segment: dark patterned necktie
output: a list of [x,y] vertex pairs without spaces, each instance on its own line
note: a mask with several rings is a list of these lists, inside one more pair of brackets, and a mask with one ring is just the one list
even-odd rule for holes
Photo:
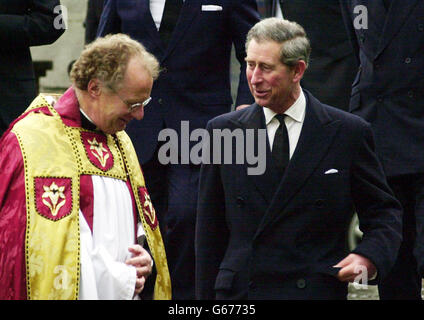
[[177,22],[181,8],[183,4],[183,0],[166,0],[163,14],[159,30],[160,37],[163,42],[167,46],[170,38]]
[[280,122],[280,124],[276,131],[273,144],[272,152],[272,156],[275,166],[282,177],[289,162],[289,141],[288,132],[285,124],[284,119],[287,115],[278,114],[274,117]]

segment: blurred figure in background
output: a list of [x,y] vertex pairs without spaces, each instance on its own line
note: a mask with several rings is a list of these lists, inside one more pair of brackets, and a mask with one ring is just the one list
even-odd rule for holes
[[62,35],[65,30],[60,15],[55,12],[60,12],[59,8],[60,0],[0,0],[0,117],[0,136],[5,132],[11,122],[23,112],[37,95],[37,88],[30,50],[30,46],[36,46],[50,44],[54,42]]
[[258,9],[263,17],[283,17],[288,20],[297,22],[303,26],[311,42],[312,49],[311,56],[311,63],[302,80],[302,86],[307,89],[322,102],[347,111],[349,106],[349,101],[351,89],[351,85],[357,70],[357,63],[354,57],[353,52],[348,35],[344,26],[340,6],[338,0],[257,0],[258,4]]
[[[424,79],[423,71],[424,67],[424,0],[340,0],[341,6],[347,29],[351,38],[355,56],[360,65],[353,83],[350,104],[350,111],[370,122],[374,133],[377,152],[382,162],[390,186],[404,208],[403,221],[403,240],[396,263],[392,271],[379,287],[380,299],[421,299],[421,278],[424,273]],[[413,253],[414,245],[416,252],[415,258]],[[417,272],[417,257],[419,270]]]

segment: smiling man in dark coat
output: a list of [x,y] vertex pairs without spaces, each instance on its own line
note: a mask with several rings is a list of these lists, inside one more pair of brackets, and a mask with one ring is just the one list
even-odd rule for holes
[[[374,278],[377,282],[386,276],[395,260],[401,239],[401,207],[388,186],[381,166],[375,153],[373,138],[369,124],[359,117],[323,104],[300,86],[300,81],[308,64],[310,45],[303,28],[296,23],[270,17],[258,23],[247,33],[247,79],[256,103],[245,109],[219,116],[209,122],[207,127],[210,134],[224,129],[237,130],[244,132],[266,130],[266,139],[262,142],[259,135],[256,143],[266,143],[266,172],[261,175],[249,175],[247,164],[233,164],[205,157],[201,170],[196,233],[196,296],[200,299],[347,299],[347,283],[360,279],[365,282]],[[350,253],[345,242],[349,222],[356,208],[364,234],[362,242]],[[220,151],[213,142],[209,153],[213,155]]]

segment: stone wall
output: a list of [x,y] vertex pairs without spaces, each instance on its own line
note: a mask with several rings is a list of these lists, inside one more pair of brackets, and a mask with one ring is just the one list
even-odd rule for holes
[[78,57],[84,45],[84,34],[85,30],[83,25],[86,13],[87,4],[87,0],[61,0],[61,4],[66,8],[67,14],[67,28],[62,36],[54,44],[35,47],[31,48],[32,57],[34,62],[41,61],[53,61],[52,69],[48,71],[46,75],[40,78],[40,91],[47,92],[53,92],[65,89],[70,85],[68,74],[68,67],[70,63]]

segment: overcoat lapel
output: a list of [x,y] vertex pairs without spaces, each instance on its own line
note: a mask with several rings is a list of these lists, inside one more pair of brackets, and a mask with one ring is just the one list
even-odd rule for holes
[[[352,6],[350,7],[352,19],[359,18],[358,13],[355,13],[355,8],[365,7],[367,11],[366,10],[367,28],[365,29],[359,29],[360,33],[364,32],[367,38],[363,45],[368,57],[372,60],[376,55],[378,51],[378,46],[381,39],[383,29],[386,19],[387,14],[384,5],[383,0],[359,0],[355,1],[352,1]],[[360,14],[363,14],[362,10]],[[372,19],[368,18],[372,16]]]
[[[366,1],[360,1],[358,2],[363,2],[367,10],[368,15],[367,16],[368,24],[369,28],[372,28],[374,34],[378,36],[380,36],[384,26],[387,14],[384,5],[383,0],[368,0]],[[372,17],[372,19],[369,18]]]
[[418,0],[407,0],[408,5],[405,5],[406,0],[392,0],[392,3],[386,16],[384,27],[382,31],[381,41],[380,41],[377,53],[375,59],[381,53],[390,42],[391,40],[397,33],[405,22],[412,12],[414,8],[418,3]]
[[[161,42],[162,47],[164,47],[165,53],[163,57],[161,62],[165,60],[170,54],[175,47],[178,42],[185,34],[191,23],[196,15],[200,14],[201,0],[185,0],[182,8],[181,9],[180,15],[169,42],[168,46],[165,48],[163,43]],[[188,51],[191,48],[187,48]]]
[[165,51],[164,45],[160,39],[159,33],[157,29],[150,10],[149,1],[136,1],[137,5],[141,6],[140,10],[141,14],[140,25],[143,25],[146,32],[149,36],[150,37],[154,47],[160,48],[162,55]]
[[[240,117],[235,125],[245,130],[253,129],[255,133],[255,138],[254,145],[255,155],[261,157],[258,153],[259,148],[258,147],[258,143],[266,143],[266,169],[263,175],[247,175],[249,183],[253,185],[268,203],[271,203],[273,192],[270,190],[275,190],[274,186],[278,186],[279,182],[276,177],[274,166],[272,162],[271,153],[268,140],[268,136],[266,134],[266,141],[258,141],[257,131],[263,129],[266,133],[265,117],[261,106],[254,104],[254,107],[251,112],[244,114]],[[246,175],[249,165],[246,160],[244,164]]]
[[296,149],[291,159],[284,175],[277,189],[258,229],[256,236],[263,232],[264,229],[269,226],[278,218],[282,217],[284,209],[289,202],[299,191],[327,153],[339,128],[340,122],[332,119],[317,100],[304,90],[307,103],[305,119]]

